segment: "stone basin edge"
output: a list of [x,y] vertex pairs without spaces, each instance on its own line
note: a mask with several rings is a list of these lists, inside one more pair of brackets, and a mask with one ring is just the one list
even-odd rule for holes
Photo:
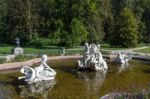
[[[41,62],[41,59],[39,58],[33,58],[35,59],[31,59],[26,61],[16,62],[10,63],[6,63],[0,64],[0,71],[6,70],[17,69],[18,69],[24,66],[31,66],[40,62]],[[68,59],[73,59],[80,58],[83,56],[79,55],[74,55],[76,56],[52,56],[48,57],[48,61],[53,60]],[[145,61],[149,61],[150,63],[150,58],[148,57],[137,56],[133,56],[133,59],[138,60]],[[112,59],[116,57],[116,55],[103,55],[103,57],[108,59]]]

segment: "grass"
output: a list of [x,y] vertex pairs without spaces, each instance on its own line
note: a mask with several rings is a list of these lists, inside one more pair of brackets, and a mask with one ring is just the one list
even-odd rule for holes
[[7,47],[0,47],[0,54],[8,54],[12,51],[10,50],[14,47],[9,46]]
[[[24,53],[29,54],[38,54],[39,55],[46,54],[50,56],[55,56],[63,54],[62,53],[62,47],[53,48],[51,47],[45,47],[41,48],[43,47],[39,48],[30,47],[28,48],[22,48],[24,49]],[[66,49],[66,54],[64,55],[72,55],[83,54],[83,48],[73,48],[71,49]],[[10,54],[11,50],[13,47],[9,46],[11,47],[0,47],[0,55],[6,54]],[[102,50],[102,52],[107,53],[108,51],[107,52]]]
[[147,48],[139,50],[135,50],[135,52],[139,52],[146,53],[150,53],[150,47]]
[[25,55],[19,55],[15,57],[11,62],[16,62],[25,61],[30,59],[37,58],[39,56],[35,56]]
[[[130,49],[130,48],[122,47],[112,47],[108,44],[101,44],[102,51],[103,50],[121,50]],[[138,44],[136,47],[142,47],[146,45],[144,44]],[[130,47],[132,48],[136,48],[134,47]]]
[[[24,53],[29,54],[36,54],[40,55],[42,54],[46,54],[50,56],[54,56],[61,55],[62,53],[62,51],[63,47],[55,46],[46,46],[42,47],[23,47],[24,51]],[[78,46],[75,48],[66,49],[66,55],[81,54],[83,53],[83,48],[82,46]],[[109,53],[109,51],[106,52],[105,50],[120,50],[127,49],[129,48],[114,47],[110,47],[110,45],[106,44],[101,44],[102,52],[103,54],[103,52],[105,53]],[[5,45],[0,45],[0,55],[6,54],[10,54],[11,52],[11,48],[12,50],[13,46],[7,45],[3,46]],[[143,44],[139,44],[137,47],[145,46]],[[145,52],[147,52],[146,50]]]
[[[31,54],[47,54],[51,56],[55,55],[59,55],[61,52],[61,47],[57,48],[51,47],[43,47],[39,48],[31,47],[25,48],[27,47],[24,48],[23,46],[24,52],[24,53]],[[0,47],[0,55],[6,54],[10,54],[11,53],[11,49],[14,47],[10,46],[7,46],[9,47]]]
[[[62,53],[63,47],[55,46],[45,46],[43,47],[23,47],[24,51],[24,53],[29,54],[36,54],[41,55],[42,54],[46,54],[50,56],[55,56],[63,54]],[[78,54],[82,53],[82,47],[75,47],[77,48],[66,49],[66,55]],[[0,45],[1,46],[0,49],[0,55],[9,54],[11,54],[11,49],[14,47],[10,46],[2,46]]]

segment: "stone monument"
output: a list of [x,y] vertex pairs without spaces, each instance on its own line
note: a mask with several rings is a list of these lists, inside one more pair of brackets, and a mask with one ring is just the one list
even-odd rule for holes
[[20,55],[24,53],[23,47],[22,49],[20,46],[20,40],[21,39],[17,38],[15,40],[16,45],[15,48],[12,49],[11,53],[15,55]]
[[83,68],[84,69],[88,68],[93,69],[97,71],[104,71],[108,69],[106,61],[104,60],[100,51],[100,45],[98,44],[93,43],[91,44],[85,43],[85,51],[83,57],[79,60],[78,61],[78,68],[81,69]]
[[47,62],[47,55],[43,55],[41,59],[42,61],[40,66],[33,68],[26,66],[22,67],[21,69],[21,73],[25,74],[26,75],[18,78],[19,80],[22,79],[29,84],[36,82],[41,81],[53,80],[55,78],[56,74],[55,70],[54,70],[48,66],[46,62]]

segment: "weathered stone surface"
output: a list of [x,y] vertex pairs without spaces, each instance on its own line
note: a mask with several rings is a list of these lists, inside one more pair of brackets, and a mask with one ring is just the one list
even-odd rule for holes
[[89,68],[93,69],[97,71],[104,71],[108,69],[108,67],[106,61],[104,60],[100,51],[100,45],[98,44],[93,43],[91,44],[85,43],[85,51],[82,58],[79,60],[78,61],[78,68],[80,69],[85,68]]
[[41,64],[38,66],[34,68],[32,68],[28,66],[23,66],[21,69],[21,74],[22,72],[25,76],[20,77],[18,78],[19,80],[22,79],[29,84],[37,82],[42,81],[52,80],[55,79],[56,74],[55,70],[54,70],[48,66],[46,62],[47,62],[48,58],[47,59],[47,55],[43,55],[41,59]]
[[[25,65],[29,66],[33,66],[31,65],[41,62],[40,59],[41,58],[34,58],[36,59],[31,59],[26,61],[18,62],[10,63],[0,64],[0,70],[5,70],[14,69],[21,68],[23,66],[27,66]],[[65,59],[72,59],[81,58],[81,56],[52,56],[47,58],[49,59],[47,60],[52,60]]]
[[19,55],[24,54],[24,52],[23,48],[19,47],[15,47],[17,48],[13,48],[11,51],[11,53],[15,55]]

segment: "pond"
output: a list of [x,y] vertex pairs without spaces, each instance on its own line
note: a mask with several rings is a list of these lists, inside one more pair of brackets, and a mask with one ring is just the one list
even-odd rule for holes
[[27,85],[17,79],[17,77],[22,76],[22,75],[19,70],[0,71],[0,99],[97,99],[100,97],[109,93],[114,93],[118,92],[118,93],[122,92],[133,93],[144,91],[149,91],[150,83],[150,63],[143,62],[139,61],[132,61],[128,63],[130,64],[121,65],[116,63],[110,62],[108,62],[108,66],[109,68],[107,72],[102,72],[80,71],[76,69],[76,67],[77,59],[70,59],[68,60],[61,60],[49,61],[49,66],[56,70],[57,74],[55,80],[46,82],[42,82],[31,85]]

